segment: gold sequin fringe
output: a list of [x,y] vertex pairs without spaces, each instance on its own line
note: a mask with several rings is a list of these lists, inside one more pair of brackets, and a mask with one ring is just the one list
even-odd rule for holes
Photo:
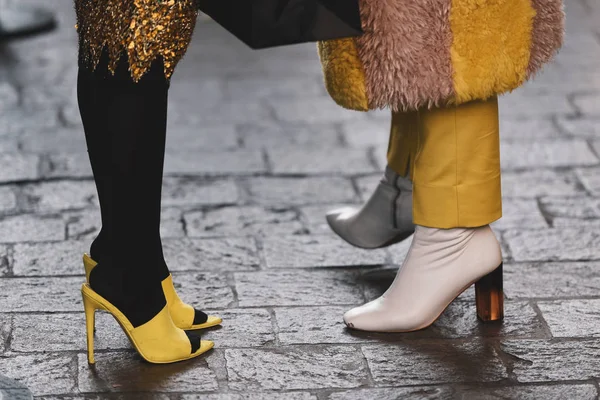
[[109,56],[109,71],[114,74],[121,55],[127,52],[132,79],[136,82],[146,73],[155,59],[162,55],[164,62],[164,72],[167,79],[171,77],[176,65],[185,53],[193,33],[198,13],[196,0],[74,0],[77,17],[77,29],[80,36],[80,55],[82,62],[92,70],[97,68],[103,49],[107,49]]

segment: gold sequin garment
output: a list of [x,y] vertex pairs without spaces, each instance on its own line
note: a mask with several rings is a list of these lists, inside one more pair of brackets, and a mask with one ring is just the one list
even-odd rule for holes
[[118,62],[124,51],[128,56],[130,73],[136,83],[150,67],[152,62],[161,55],[164,61],[164,72],[167,79],[171,77],[176,65],[185,53],[193,33],[198,13],[196,0],[74,0],[77,17],[77,28],[80,39],[80,60],[84,65],[92,70],[96,68],[104,48],[108,51],[110,72],[114,74]]

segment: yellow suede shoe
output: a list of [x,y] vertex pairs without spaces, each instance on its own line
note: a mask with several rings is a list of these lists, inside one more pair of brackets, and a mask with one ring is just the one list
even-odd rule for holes
[[[206,322],[199,324],[194,324],[195,313],[195,309],[191,306],[183,302],[178,295],[174,287],[172,275],[169,275],[161,284],[165,295],[169,312],[176,327],[185,330],[195,330],[204,329],[216,326],[222,324],[222,318],[215,316],[209,316]],[[84,253],[83,258],[84,267],[86,274],[86,280],[89,285],[90,272],[98,265],[88,254]]]
[[86,319],[88,364],[95,364],[94,349],[95,310],[107,310],[118,322],[136,350],[148,362],[158,364],[164,364],[182,361],[197,357],[213,348],[215,344],[211,341],[201,340],[199,348],[194,351],[191,342],[184,330],[177,328],[170,316],[168,306],[166,306],[150,321],[138,327],[134,327],[122,312],[92,289],[86,282],[81,289]]

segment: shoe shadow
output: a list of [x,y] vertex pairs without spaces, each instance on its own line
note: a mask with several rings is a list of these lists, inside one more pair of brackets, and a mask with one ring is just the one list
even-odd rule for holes
[[171,390],[175,387],[179,390],[192,391],[197,390],[197,382],[202,382],[205,376],[209,382],[211,374],[206,357],[212,355],[213,349],[198,358],[171,364],[152,364],[144,360],[136,353],[132,351],[97,353],[95,365],[81,365],[82,360],[80,360],[79,378],[81,387],[86,391],[97,392],[159,392]]

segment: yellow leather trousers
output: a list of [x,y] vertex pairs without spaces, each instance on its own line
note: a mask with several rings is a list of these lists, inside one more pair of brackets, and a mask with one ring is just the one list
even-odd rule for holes
[[417,111],[393,113],[388,153],[388,164],[394,171],[403,176],[409,175],[413,183],[413,217],[415,224],[439,229],[477,227],[489,224],[502,217],[499,128],[498,101],[496,97],[486,101],[478,101],[444,108],[422,109]]

